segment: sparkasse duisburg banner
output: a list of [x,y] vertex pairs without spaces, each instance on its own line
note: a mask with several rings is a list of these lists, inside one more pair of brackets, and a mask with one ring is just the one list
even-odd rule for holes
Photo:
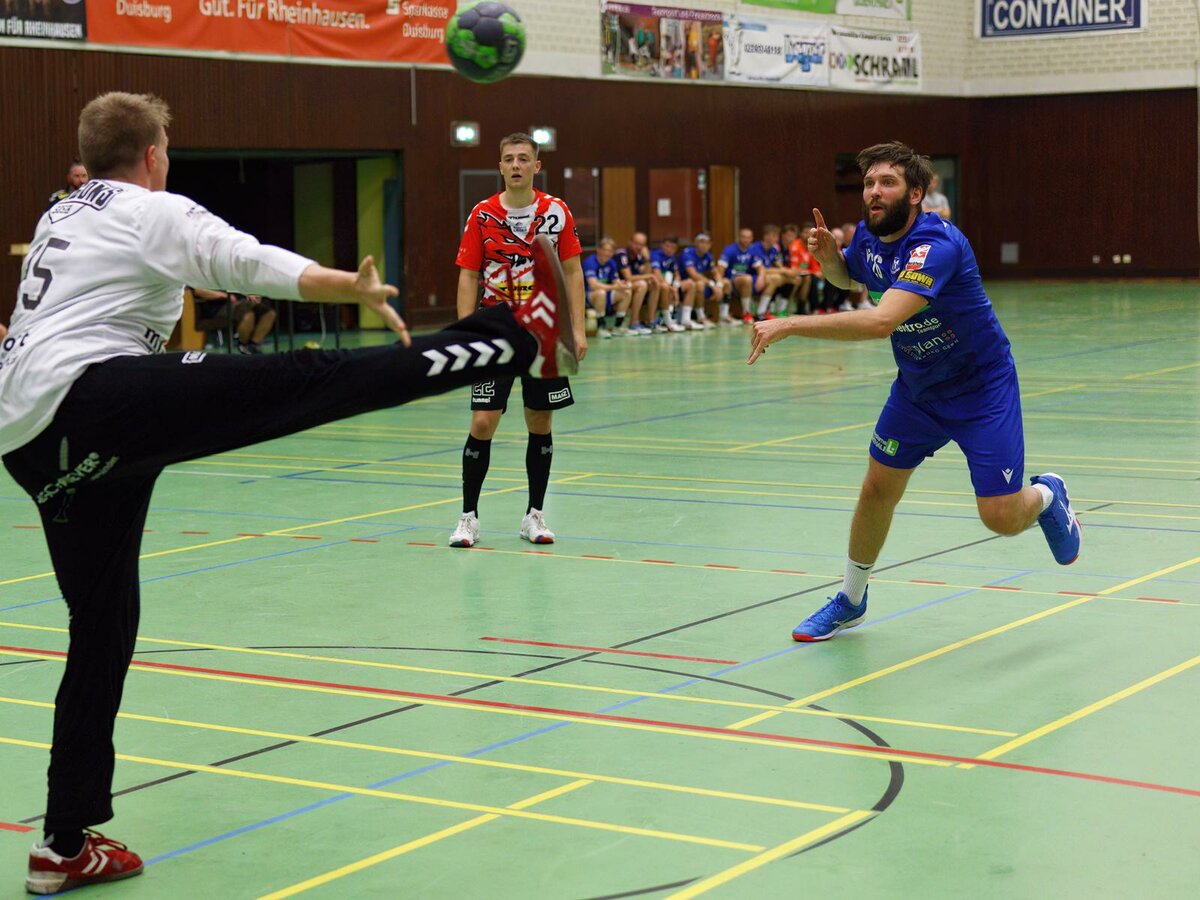
[[979,37],[990,38],[1077,36],[1102,33],[1138,32],[1147,26],[1148,0],[977,0]]

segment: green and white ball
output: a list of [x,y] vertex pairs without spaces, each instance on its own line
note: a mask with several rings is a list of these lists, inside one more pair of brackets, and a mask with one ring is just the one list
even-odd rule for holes
[[462,4],[447,22],[446,45],[448,57],[460,74],[473,81],[481,83],[495,82],[511,74],[521,60],[525,46],[525,26],[518,14],[508,4],[491,0],[477,0]]

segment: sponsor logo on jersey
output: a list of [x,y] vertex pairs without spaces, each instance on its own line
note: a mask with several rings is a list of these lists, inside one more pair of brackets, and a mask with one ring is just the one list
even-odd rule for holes
[[920,270],[924,265],[927,255],[931,248],[930,244],[922,244],[912,249],[909,258],[905,268],[910,271]]
[[919,322],[906,322],[896,327],[895,331],[903,333],[916,333],[921,334],[938,329],[942,324],[937,317],[932,316],[926,318]]
[[919,285],[927,289],[931,289],[935,282],[933,277],[925,273],[911,270],[907,270],[899,275],[897,282],[905,282]]
[[197,364],[203,362],[207,355],[207,353],[202,351],[190,351],[183,354],[183,355],[180,361],[182,365]]
[[39,504],[45,504],[67,488],[73,490],[73,485],[84,480],[90,480],[95,481],[108,473],[118,461],[118,457],[114,456],[102,463],[100,455],[93,451],[72,469],[48,484],[38,494],[35,501]]
[[882,256],[878,254],[873,253],[869,247],[865,247],[864,251],[867,263],[876,279],[880,281],[884,280],[882,268]]
[[1014,470],[1010,468],[1006,469],[1001,470],[1006,482],[1007,483],[1011,483],[1011,480]]
[[899,257],[893,257],[890,269],[893,276],[896,275],[900,268],[900,262]]
[[87,208],[103,210],[122,189],[111,185],[102,180],[93,180],[82,186],[65,199],[51,207],[47,215],[52,223],[57,223]]
[[495,380],[473,384],[471,393],[472,399],[482,401],[491,400],[495,395]]
[[565,387],[559,390],[551,391],[548,395],[548,401],[551,403],[558,403],[568,401],[571,397],[570,387]]

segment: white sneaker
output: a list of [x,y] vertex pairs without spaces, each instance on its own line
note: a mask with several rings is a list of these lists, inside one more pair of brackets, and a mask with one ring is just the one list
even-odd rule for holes
[[740,327],[742,323],[741,321],[730,316],[725,316],[719,320],[721,325],[731,327]]
[[863,299],[857,304],[856,309],[861,310],[867,310],[873,308],[871,301],[868,299]]
[[704,330],[704,326],[699,322],[694,320],[690,320],[682,326],[684,330],[693,331],[700,331]]
[[449,539],[449,546],[468,548],[473,546],[479,541],[479,520],[475,513],[468,512],[462,514],[455,529]]
[[555,535],[546,525],[542,511],[537,509],[531,509],[524,517],[521,524],[520,534],[521,538],[535,544],[551,544],[555,542]]
[[668,320],[665,325],[665,329],[670,332],[682,332],[686,330],[685,328],[673,320]]
[[624,337],[630,335],[630,328],[624,326],[614,328],[612,333],[614,337]]
[[705,330],[710,330],[716,327],[715,326],[711,319],[706,318],[700,321],[701,327]]
[[653,327],[653,333],[666,333],[670,330],[668,326],[661,322],[657,322]]
[[613,333],[608,329],[603,327],[599,327],[597,332],[598,336],[602,339],[610,339],[613,337]]
[[852,304],[847,300],[845,300],[838,306],[838,311],[852,311],[854,308]]

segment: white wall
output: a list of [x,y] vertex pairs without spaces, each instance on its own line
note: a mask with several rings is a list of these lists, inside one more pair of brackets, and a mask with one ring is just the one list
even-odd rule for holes
[[[1200,0],[1147,0],[1149,28],[1137,34],[1059,38],[995,39],[986,41],[976,38],[976,0],[913,0],[912,22],[864,17],[815,16],[738,3],[734,0],[671,0],[663,5],[740,13],[747,16],[819,21],[883,30],[920,32],[922,41],[924,93],[959,96],[977,96],[1147,89],[1196,86],[1200,59]],[[599,0],[511,0],[527,23],[528,47],[522,73],[600,78],[600,27]]]

